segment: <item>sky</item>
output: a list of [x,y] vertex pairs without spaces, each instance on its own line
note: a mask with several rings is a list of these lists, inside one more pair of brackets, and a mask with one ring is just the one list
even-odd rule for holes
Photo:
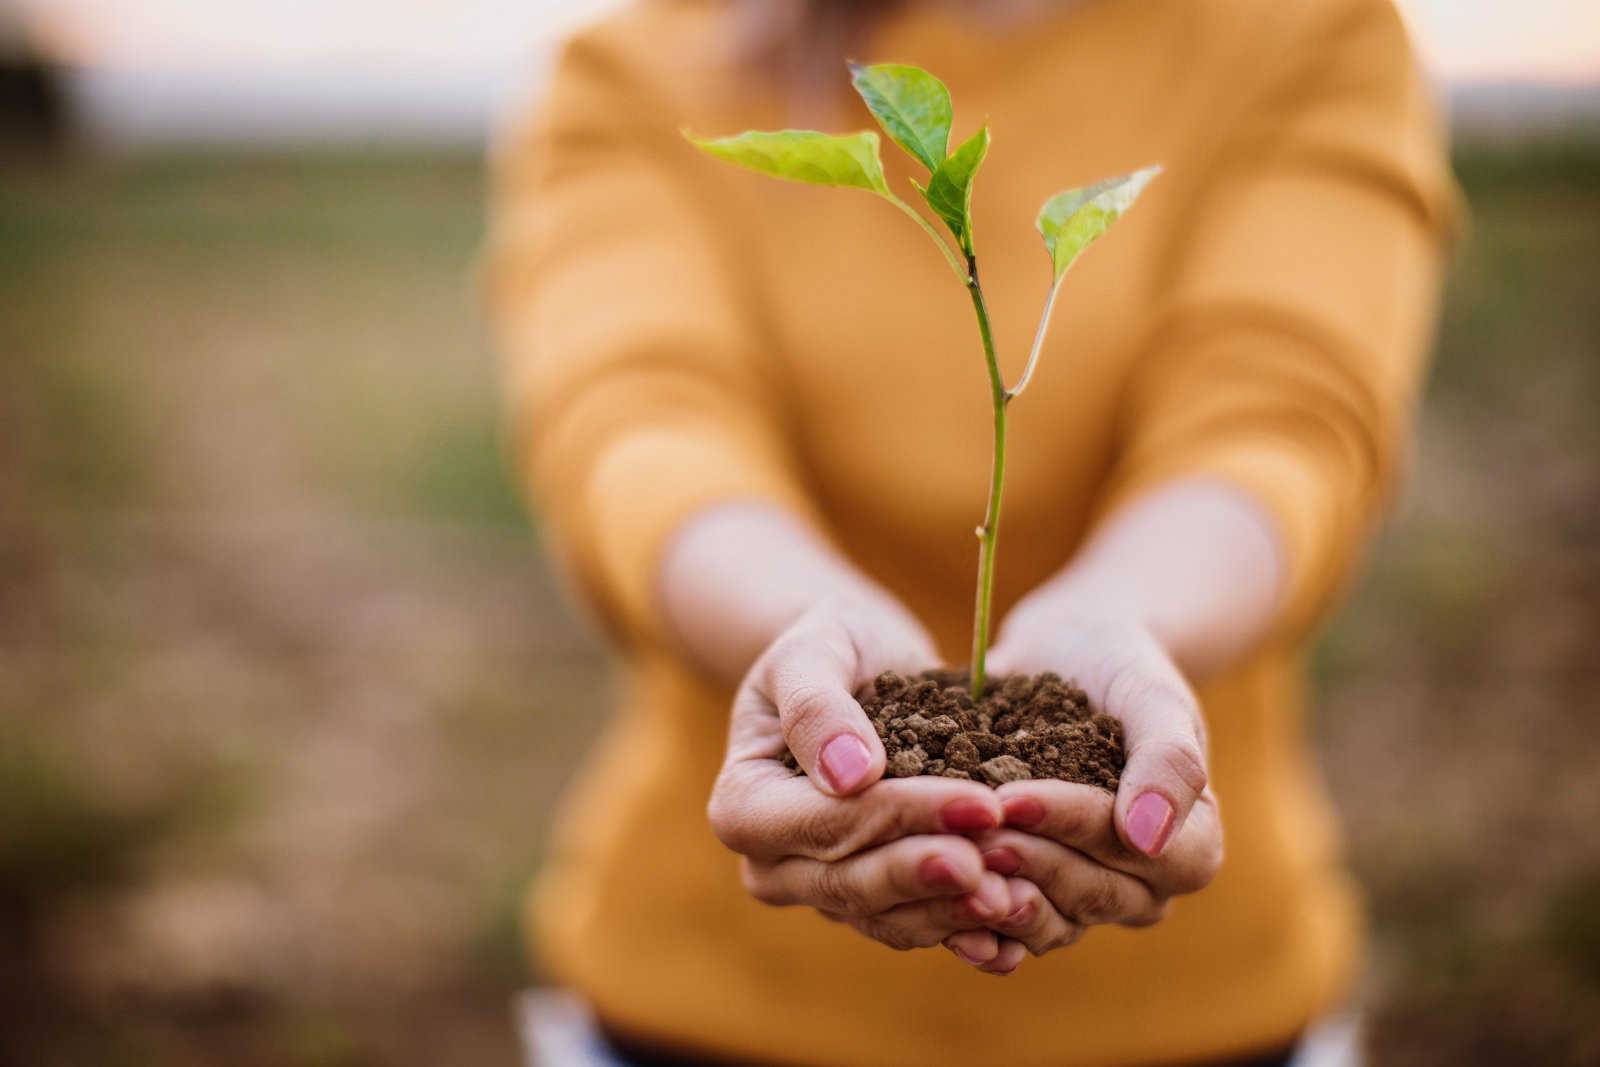
[[1425,61],[1438,77],[1451,81],[1519,80],[1588,83],[1600,81],[1600,0],[1400,0]]
[[[362,121],[427,135],[449,129],[479,130],[534,83],[550,44],[575,24],[618,4],[617,0],[0,0],[0,8],[13,7],[50,52],[81,72],[79,90],[88,111],[123,131],[178,121],[223,123],[230,129],[284,121],[322,123],[331,132]],[[1399,0],[1427,65],[1437,79],[1450,84],[1511,81],[1600,85],[1600,0]]]

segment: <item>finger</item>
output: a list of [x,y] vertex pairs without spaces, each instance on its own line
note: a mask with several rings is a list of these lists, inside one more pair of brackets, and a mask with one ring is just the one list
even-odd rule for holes
[[1007,885],[1010,897],[1010,911],[992,926],[995,931],[1022,943],[1031,954],[1038,956],[1074,943],[1082,936],[1084,927],[1067,919],[1044,895],[1037,885],[1024,878],[1008,878]]
[[873,916],[907,903],[941,897],[960,897],[980,889],[987,873],[977,847],[966,839],[947,835],[917,835],[862,851],[833,863],[794,855],[772,863],[747,859],[743,865],[745,888],[754,898],[775,906],[807,905],[840,916]]
[[994,959],[999,954],[999,936],[987,929],[976,929],[954,933],[946,938],[942,943],[964,962],[975,967],[983,965]]
[[1028,951],[1021,941],[1003,937],[998,940],[998,949],[995,957],[978,967],[981,972],[1001,976],[1009,975],[1016,970],[1026,956]]
[[779,639],[764,656],[758,668],[757,691],[770,700],[778,716],[785,741],[799,765],[816,784],[837,797],[856,793],[881,777],[886,759],[882,744],[853,693],[862,680],[858,679],[859,656],[847,632],[839,626],[820,630],[801,630]]
[[891,598],[867,595],[865,600],[830,600],[818,606],[772,646],[754,670],[754,689],[771,701],[778,715],[786,742],[801,767],[824,789],[840,796],[859,791],[883,775],[883,746],[853,695],[885,669],[915,670],[938,662],[933,642],[922,626]]
[[732,850],[755,859],[775,861],[792,855],[832,861],[893,840],[919,834],[980,832],[1001,825],[1000,802],[989,787],[973,782],[929,776],[878,781],[871,789],[851,797],[836,798],[820,792],[804,778],[793,775],[770,758],[733,760],[723,767],[708,804],[708,819],[719,839]]
[[1007,826],[1044,837],[1087,855],[1101,863],[1145,881],[1159,896],[1192,893],[1206,886],[1216,874],[1222,859],[1222,828],[1214,795],[1207,789],[1190,812],[1181,832],[1171,840],[1157,860],[1131,849],[1116,832],[1114,824],[1115,796],[1095,786],[1044,779],[1008,783],[997,790]]
[[1001,830],[983,836],[979,842],[986,865],[993,871],[1031,882],[1064,918],[1082,927],[1115,922],[1146,925],[1158,918],[1167,898],[1157,896],[1144,881],[1104,865],[1081,853],[1034,834],[1013,830]]
[[1006,783],[997,789],[1006,826],[1046,837],[1061,844],[1097,855],[1108,850],[1120,859],[1127,860],[1139,855],[1126,848],[1116,834],[1113,823],[1115,794],[1095,786],[1053,779],[1032,779]]
[[963,920],[971,919],[986,923],[997,921],[1010,911],[1010,896],[1004,877],[992,872],[985,870],[979,885],[972,893],[957,899],[954,903],[956,916]]
[[978,891],[958,897],[949,897],[904,904],[875,915],[863,916],[839,916],[863,934],[896,949],[930,947],[941,944],[957,933],[980,930],[1006,913],[1011,906],[1005,880],[991,872],[986,875]]
[[[1015,609],[1002,624],[999,635],[986,654],[987,675],[1002,678],[1014,674],[1038,673],[1030,668],[1041,658],[1023,642],[1013,637]],[[1049,667],[1041,667],[1038,669],[1054,669]]]
[[1113,674],[1106,688],[1105,708],[1122,722],[1126,760],[1115,803],[1115,825],[1125,844],[1150,857],[1159,856],[1178,833],[1208,783],[1202,722],[1197,702],[1171,663],[1162,656],[1146,654],[1130,660]]

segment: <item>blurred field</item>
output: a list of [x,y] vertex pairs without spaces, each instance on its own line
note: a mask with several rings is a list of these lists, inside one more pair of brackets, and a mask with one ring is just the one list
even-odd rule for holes
[[[501,470],[493,377],[470,280],[481,223],[479,162],[426,156],[291,155],[7,165],[0,184],[0,1063],[311,1065],[513,1063],[506,997],[527,979],[515,929],[517,896],[537,859],[551,800],[606,712],[608,675],[603,656],[564,610]],[[1600,143],[1465,150],[1459,165],[1476,217],[1455,277],[1413,485],[1359,592],[1320,650],[1318,737],[1380,933],[1369,994],[1380,1064],[1600,1063],[1600,785],[1600,660]]]

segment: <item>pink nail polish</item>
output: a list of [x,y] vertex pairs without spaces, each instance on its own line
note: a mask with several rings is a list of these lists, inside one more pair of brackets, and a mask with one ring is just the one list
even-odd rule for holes
[[955,832],[981,831],[995,828],[997,824],[993,812],[979,801],[973,799],[961,798],[949,802],[940,810],[941,820],[946,829]]
[[922,861],[918,869],[918,875],[923,884],[933,889],[954,891],[961,888],[957,874],[947,859],[941,856],[930,856]]
[[1174,810],[1170,802],[1159,793],[1149,791],[1140,795],[1129,809],[1126,821],[1126,828],[1130,841],[1142,852],[1151,857],[1157,856],[1164,845],[1173,820]]
[[1021,869],[1021,860],[1011,848],[998,848],[983,853],[982,857],[987,869],[1007,877],[1014,875]]
[[835,736],[823,746],[819,758],[821,769],[836,793],[847,794],[860,785],[870,766],[871,755],[863,741],[853,734],[846,733]]
[[1036,826],[1045,819],[1045,809],[1041,802],[1031,797],[1021,797],[1007,801],[1004,807],[1006,824],[1019,829],[1027,829]]

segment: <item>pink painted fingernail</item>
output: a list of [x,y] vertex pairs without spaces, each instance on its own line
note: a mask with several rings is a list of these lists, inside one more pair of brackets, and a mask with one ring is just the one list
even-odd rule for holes
[[1017,874],[1021,867],[1021,860],[1011,848],[998,848],[983,853],[982,858],[987,869],[1007,877]]
[[922,882],[930,888],[941,890],[958,890],[962,887],[956,872],[947,859],[942,856],[929,856],[922,861],[918,869],[918,875]]
[[979,801],[966,798],[960,798],[947,802],[940,811],[941,821],[947,830],[958,832],[982,831],[995,828],[997,824],[993,812]]
[[822,771],[835,791],[846,795],[860,785],[867,772],[871,762],[871,755],[865,744],[855,734],[845,733],[834,737],[823,746],[819,758]]
[[1174,811],[1172,804],[1161,794],[1150,791],[1139,796],[1129,810],[1126,821],[1127,832],[1130,840],[1140,851],[1151,857],[1157,856],[1163,847],[1173,819]]
[[1026,829],[1036,826],[1045,819],[1045,809],[1041,802],[1031,797],[1020,797],[1008,800],[1004,806],[1004,814],[1007,825],[1017,828]]

